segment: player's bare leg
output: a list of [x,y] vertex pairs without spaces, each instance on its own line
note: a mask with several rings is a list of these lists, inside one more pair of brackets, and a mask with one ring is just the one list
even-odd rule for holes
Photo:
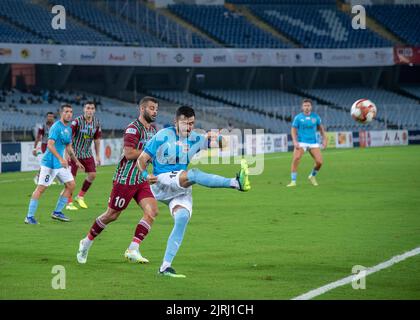
[[88,172],[86,179],[84,181],[81,189],[77,196],[74,199],[74,200],[81,208],[85,209],[89,208],[88,207],[84,199],[84,196],[85,194],[88,190],[93,182],[96,178],[96,172]]
[[309,150],[309,152],[314,160],[315,162],[314,167],[308,178],[314,186],[318,186],[318,184],[315,177],[322,166],[323,162],[322,154],[321,153],[320,148],[313,148]]
[[290,184],[287,185],[287,187],[292,187],[296,186],[297,171],[302,157],[304,153],[304,149],[300,147],[301,148],[295,148],[293,153],[293,157],[291,167],[291,180]]
[[179,178],[179,182],[181,186],[185,188],[189,187],[194,184],[198,184],[206,187],[213,188],[233,188],[242,191],[249,191],[251,188],[248,175],[248,166],[246,160],[242,158],[241,165],[241,169],[236,178],[227,178],[217,175],[206,173],[196,168],[181,172]]
[[79,263],[83,264],[87,262],[88,251],[93,243],[94,239],[105,229],[108,224],[118,219],[118,218],[122,211],[118,211],[109,207],[108,207],[106,211],[96,219],[86,237],[80,241],[79,245],[79,249],[77,255],[77,259]]
[[149,260],[143,257],[139,251],[139,247],[149,232],[158,213],[158,208],[157,201],[153,198],[145,198],[140,201],[140,205],[143,211],[143,216],[139,222],[135,230],[133,238],[131,244],[125,252],[124,256],[129,262],[142,263],[148,263]]

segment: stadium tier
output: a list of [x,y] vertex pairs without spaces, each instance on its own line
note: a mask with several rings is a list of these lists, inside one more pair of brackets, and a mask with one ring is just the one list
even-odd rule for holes
[[140,26],[141,28],[165,42],[177,47],[190,48],[210,48],[215,47],[214,43],[185,27],[155,10],[150,9],[140,1],[132,1],[116,0],[111,2],[111,6],[108,7],[113,13],[118,14],[125,18],[129,18],[132,23]]
[[[231,103],[246,109],[249,109],[268,114],[279,122],[270,129],[274,132],[290,132],[291,121],[297,114],[301,112],[301,104],[305,96],[277,90],[203,90],[205,95]],[[314,112],[318,113],[323,120],[324,126],[329,130],[358,130],[362,128],[362,125],[358,124],[352,120],[347,111],[324,104],[313,101]],[[368,126],[369,129],[380,129],[386,128],[385,123],[377,122]]]
[[[116,44],[116,41],[101,33],[79,24],[69,19],[66,20],[66,30],[56,30],[51,27],[51,22],[53,15],[45,8],[27,1],[21,0],[2,0],[0,3],[0,15],[3,19],[7,20],[25,30],[25,32],[21,31],[19,33],[0,33],[0,41],[5,42],[23,42],[19,35],[22,35],[25,42],[38,43],[42,43],[48,41],[53,43],[62,44],[77,44],[82,45],[86,44],[109,45]],[[13,34],[11,39],[10,34]]]
[[420,128],[420,106],[419,101],[398,94],[393,92],[382,89],[371,89],[360,87],[355,88],[337,89],[320,89],[302,90],[304,93],[349,111],[353,103],[357,100],[363,98],[368,98],[381,108],[378,110],[377,119],[385,122],[390,125],[408,129],[417,130]]
[[286,48],[288,45],[267,32],[262,30],[247,20],[244,16],[237,12],[232,12],[223,6],[215,5],[191,5],[177,4],[168,6],[171,11],[183,19],[189,22],[207,34],[221,42],[227,47],[250,48]]
[[259,112],[245,108],[238,108],[232,104],[226,103],[212,99],[203,97],[189,92],[172,90],[152,90],[150,93],[160,98],[179,104],[189,105],[202,112],[214,114],[221,118],[226,119],[224,122],[225,127],[230,119],[231,120],[241,123],[245,126],[248,125],[257,128],[264,128],[268,131],[273,132],[281,132],[284,130],[289,131],[290,124],[285,121],[278,119],[267,113]]
[[[148,47],[165,47],[169,45],[151,35],[131,25],[122,19],[116,16],[103,11],[93,3],[90,3],[86,1],[68,0],[64,0],[60,2],[65,7],[68,12],[90,26],[108,35],[117,40],[126,44],[136,45]],[[55,4],[55,1],[50,1],[50,4]]]
[[336,4],[332,5],[284,5],[280,6],[272,5],[250,5],[249,7],[256,16],[268,23],[281,33],[292,39],[305,48],[359,48],[388,47],[392,46],[392,43],[373,32],[368,29],[360,29],[356,30],[352,28],[351,16],[337,9]]
[[420,45],[420,27],[419,23],[420,11],[420,4],[407,4],[405,5],[380,5],[366,6],[367,13],[386,28],[402,39],[408,44],[413,45]]
[[0,42],[11,43],[46,43],[46,40],[20,28],[16,26],[10,24],[4,21],[0,21]]
[[[39,124],[44,122],[46,112],[52,112],[57,113],[61,103],[70,103],[73,107],[73,114],[76,116],[83,113],[83,103],[89,100],[93,100],[98,102],[96,115],[101,122],[103,130],[122,130],[129,123],[138,116],[138,109],[135,105],[122,101],[94,95],[88,95],[79,93],[63,92],[57,92],[37,94],[24,93],[16,90],[0,92],[1,101],[0,106],[1,130],[7,131],[20,130],[32,130],[37,123]],[[162,127],[173,121],[173,115],[161,110],[157,122],[158,126]]]

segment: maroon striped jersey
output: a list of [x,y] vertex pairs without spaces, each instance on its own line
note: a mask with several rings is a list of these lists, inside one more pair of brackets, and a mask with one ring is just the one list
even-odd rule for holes
[[[142,150],[147,143],[153,136],[157,131],[153,124],[148,130],[138,119],[128,125],[124,133],[124,147],[131,147],[140,150]],[[135,185],[140,184],[144,181],[140,174],[136,164],[137,159],[132,160],[128,160],[123,154],[118,165],[114,174],[113,181],[121,184],[128,185]]]
[[71,125],[72,129],[72,144],[76,157],[80,159],[84,159],[88,158],[93,157],[92,148],[92,141],[101,138],[101,129],[99,121],[96,117],[93,117],[91,121],[87,122],[83,114],[73,120]]
[[54,122],[48,125],[46,121],[45,123],[43,123],[42,127],[38,129],[38,134],[37,132],[38,137],[42,136],[41,143],[41,150],[44,154],[47,148],[48,141],[49,131]]

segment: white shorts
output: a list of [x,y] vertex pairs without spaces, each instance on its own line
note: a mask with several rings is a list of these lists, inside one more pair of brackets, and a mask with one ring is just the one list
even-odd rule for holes
[[41,166],[41,168],[38,181],[38,185],[49,186],[53,181],[56,177],[62,183],[66,183],[74,180],[73,176],[71,172],[70,168],[65,168],[53,169],[43,166]]
[[173,215],[173,209],[178,205],[183,207],[187,209],[191,217],[192,211],[192,206],[193,202],[192,197],[192,186],[185,188],[179,185],[179,176],[184,171],[176,171],[172,172],[164,173],[158,175],[158,183],[151,185],[151,190],[156,200],[160,201],[168,205],[170,210],[171,215]]
[[320,148],[320,145],[318,143],[310,144],[312,143],[307,143],[299,142],[299,146],[305,151],[307,151],[307,149],[318,148]]

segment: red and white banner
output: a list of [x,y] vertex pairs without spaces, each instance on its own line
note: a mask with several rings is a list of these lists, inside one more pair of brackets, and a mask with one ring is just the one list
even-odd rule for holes
[[420,47],[395,47],[394,50],[394,54],[395,64],[400,64],[419,65],[420,63]]

